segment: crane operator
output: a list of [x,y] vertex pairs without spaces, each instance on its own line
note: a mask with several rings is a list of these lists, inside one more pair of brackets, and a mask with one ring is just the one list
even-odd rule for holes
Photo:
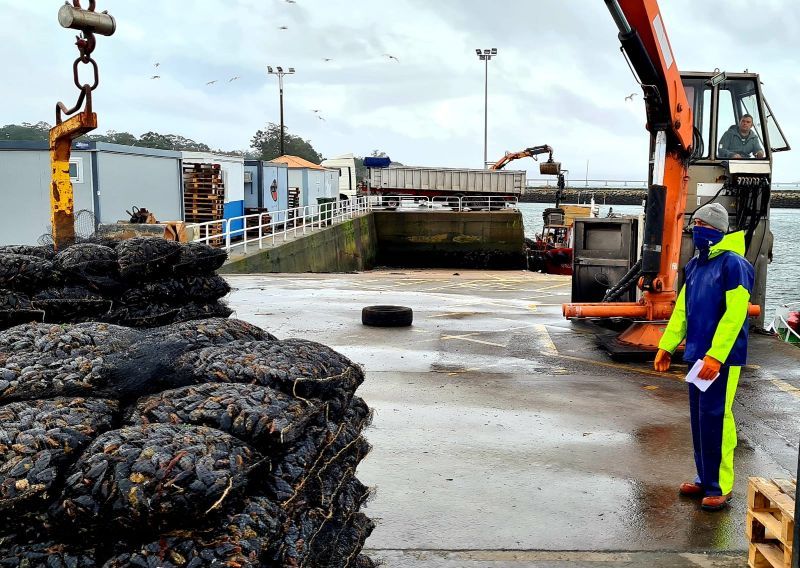
[[753,117],[749,114],[743,114],[738,124],[730,126],[720,139],[719,148],[717,154],[719,158],[725,158],[740,159],[753,157],[759,159],[764,158],[764,151],[758,136],[753,128]]

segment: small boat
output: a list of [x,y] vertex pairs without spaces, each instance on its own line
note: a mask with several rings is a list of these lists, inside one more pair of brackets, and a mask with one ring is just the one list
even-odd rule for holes
[[564,204],[545,209],[543,213],[544,226],[542,232],[534,239],[526,239],[528,264],[529,270],[543,272],[548,274],[567,275],[572,275],[573,247],[573,230],[574,220],[578,218],[585,218],[598,217],[600,208],[592,200],[590,204]]
[[774,333],[783,341],[800,347],[800,302],[795,302],[786,304],[776,309],[775,315],[771,324],[765,329]]

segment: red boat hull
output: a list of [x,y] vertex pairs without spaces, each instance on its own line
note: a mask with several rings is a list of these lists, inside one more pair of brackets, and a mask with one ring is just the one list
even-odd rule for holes
[[572,275],[572,270],[573,248],[554,248],[542,252],[543,267],[543,272],[548,274],[565,275]]

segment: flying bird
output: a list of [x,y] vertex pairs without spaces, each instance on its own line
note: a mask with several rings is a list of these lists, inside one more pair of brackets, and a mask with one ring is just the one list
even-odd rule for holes
[[312,112],[317,113],[321,112],[320,111],[320,109],[312,109]]
[[288,27],[286,26],[281,26],[277,29],[282,30],[288,30]]
[[285,0],[286,3],[292,4],[296,4],[296,1],[294,0]]
[[637,94],[638,93],[632,93],[624,98],[626,99],[624,100],[632,101],[633,99]]
[[323,58],[324,63],[325,62],[329,62],[333,60],[332,58]]
[[155,75],[150,78],[151,80],[154,79],[160,79],[160,76],[159,75]]
[[206,83],[207,87],[208,85],[212,85],[216,83],[217,83],[218,80],[213,80]]
[[317,115],[317,116],[320,120],[325,121],[325,120],[321,115]]
[[386,57],[391,60],[393,60],[397,62],[399,62],[399,59],[392,55],[388,54],[382,54]]
[[160,63],[159,62],[155,62],[154,65],[154,67],[159,67],[160,65]]
[[239,79],[241,77],[239,76],[234,76],[228,80],[229,83]]

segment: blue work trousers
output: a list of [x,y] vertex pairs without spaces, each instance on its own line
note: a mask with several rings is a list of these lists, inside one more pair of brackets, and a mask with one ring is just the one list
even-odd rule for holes
[[732,406],[740,375],[741,367],[723,365],[720,370],[720,374],[704,393],[693,384],[688,384],[689,392],[691,426],[697,475],[695,482],[702,486],[707,496],[726,495],[732,491],[734,479],[733,464],[733,455],[737,442],[736,429],[732,411]]

